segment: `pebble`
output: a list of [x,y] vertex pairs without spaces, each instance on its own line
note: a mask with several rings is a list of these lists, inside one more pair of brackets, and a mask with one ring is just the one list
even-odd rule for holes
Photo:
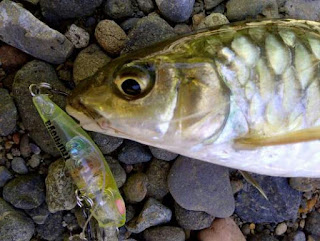
[[27,164],[32,168],[35,168],[39,166],[40,164],[41,158],[42,160],[41,155],[37,154],[33,154],[29,160]]
[[44,183],[42,179],[39,175],[31,174],[33,175],[25,175],[19,176],[15,178],[6,184],[3,189],[3,198],[7,201],[11,203],[14,207],[22,209],[33,209],[39,206],[43,203],[45,199],[45,195],[44,191],[45,191]]
[[19,146],[21,154],[21,155],[26,158],[30,156],[31,154],[31,148],[29,144],[29,138],[27,134],[23,134],[25,135],[22,135],[20,143],[20,148]]
[[310,213],[307,217],[305,226],[305,230],[309,233],[316,236],[320,236],[320,213],[316,211],[314,211]]
[[33,143],[28,144],[30,145],[31,152],[38,155],[39,154],[41,153],[41,149],[36,145]]
[[143,235],[145,240],[148,241],[185,241],[185,234],[182,228],[169,226],[163,226],[161,227],[157,227],[148,229],[144,231]]
[[135,207],[133,205],[127,204],[126,205],[126,223],[133,219],[136,213]]
[[230,23],[229,22],[229,20],[223,14],[219,13],[213,13],[203,19],[197,27],[197,29],[206,28],[217,26]]
[[222,219],[218,219],[214,220],[210,228],[205,229],[200,231],[198,235],[198,237],[199,241],[246,241],[245,237],[244,237],[236,223],[230,218],[226,218]]
[[175,204],[175,216],[178,223],[182,228],[189,230],[200,230],[209,227],[212,223],[212,222],[215,218],[207,213],[199,211],[193,211],[187,210],[183,208],[176,203]]
[[28,169],[27,167],[24,159],[20,157],[14,157],[12,161],[11,162],[11,166],[12,170],[18,174],[24,174],[28,173]]
[[248,224],[244,224],[241,229],[242,233],[245,235],[249,235],[251,232],[250,225]]
[[66,173],[65,161],[63,159],[59,159],[51,164],[49,167],[48,174],[45,181],[46,187],[46,200],[50,213],[54,213],[58,211],[69,210],[73,209],[76,205],[75,188],[71,176]]
[[[82,79],[83,80],[89,77],[94,75],[98,70],[99,69],[108,63],[111,59],[107,54],[105,54],[99,46],[95,44],[91,44],[86,48],[81,51],[76,58],[74,62],[73,69],[73,79],[76,85],[80,83]],[[102,137],[102,134],[95,134],[97,135],[101,135]],[[102,152],[106,155],[107,153]]]
[[308,192],[313,190],[320,189],[320,178],[303,178],[299,177],[297,178],[290,178],[289,181],[290,186],[295,189],[301,192]]
[[279,236],[284,234],[287,230],[287,228],[288,228],[286,223],[283,222],[283,223],[278,224],[275,230],[275,234]]
[[69,57],[73,50],[73,45],[64,35],[49,27],[34,16],[28,11],[19,5],[11,1],[2,1],[0,4],[0,16],[8,16],[8,17],[0,19],[0,40],[21,50],[35,57],[46,61],[50,63],[59,64],[64,62]]
[[130,18],[126,20],[120,24],[121,28],[127,33],[136,25],[139,20],[139,18]]
[[61,240],[57,238],[63,237],[62,236],[64,229],[62,225],[63,218],[62,213],[63,212],[56,212],[58,213],[50,214],[46,219],[44,224],[36,226],[36,230],[39,236],[43,239],[51,241],[55,241],[56,239]]
[[43,204],[38,207],[34,209],[26,210],[25,211],[33,220],[36,224],[44,224],[47,218],[50,214],[50,213],[47,206],[45,202]]
[[[28,63],[21,68],[17,73],[14,80],[13,87],[13,95],[19,111],[24,127],[27,129],[30,136],[43,151],[48,153],[54,156],[59,156],[60,154],[55,145],[33,103],[32,98],[30,94],[29,89],[30,84],[37,84],[43,82],[49,83],[57,89],[63,91],[68,92],[64,86],[59,80],[57,76],[54,68],[50,65],[41,61],[35,60]],[[63,109],[64,109],[66,99],[60,95],[53,95],[51,99],[52,101]],[[25,157],[22,151],[21,151],[23,156]]]
[[177,203],[184,208],[189,210],[206,212],[215,217],[221,217],[219,218],[229,217],[234,212],[235,206],[234,199],[230,182],[228,168],[197,160],[181,156],[180,155],[173,165],[168,176],[168,185],[171,194]]
[[190,33],[192,30],[190,26],[186,24],[177,24],[174,28],[175,33],[179,35],[183,34]]
[[83,48],[88,46],[90,40],[90,36],[88,32],[74,24],[72,24],[69,28],[65,35],[72,43],[75,47],[76,48]]
[[306,241],[306,236],[304,232],[302,231],[299,231],[295,232],[288,234],[289,235],[285,237],[283,241]]
[[12,71],[16,69],[25,64],[28,60],[28,55],[18,49],[8,45],[2,45],[0,48],[0,58],[1,66],[4,70],[8,71]]
[[126,227],[130,232],[135,233],[139,233],[150,227],[162,224],[167,223],[171,220],[172,215],[172,211],[168,208],[155,199],[151,198],[149,198],[146,203],[145,203],[141,212],[138,217],[133,218],[129,223],[127,223]]
[[153,158],[147,146],[131,141],[125,141],[124,145],[121,149],[118,155],[118,160],[126,164],[135,164],[149,161]]
[[173,22],[183,22],[189,19],[191,15],[195,1],[196,0],[155,0],[156,3],[160,11],[163,15],[164,17]]
[[109,154],[114,151],[123,143],[123,139],[121,138],[106,135],[99,133],[93,132],[92,131],[91,136],[94,141],[98,146],[101,151],[104,155]]
[[7,182],[13,178],[13,176],[9,170],[5,167],[4,166],[0,166],[0,188],[3,187],[4,187],[4,186]]
[[135,173],[129,177],[123,188],[124,193],[127,201],[133,203],[137,202],[141,202],[145,197],[147,193],[147,189],[148,181],[147,175],[143,173]]
[[0,241],[28,241],[32,238],[34,231],[34,224],[32,220],[26,216],[23,212],[15,210],[15,209],[1,198],[0,199]]
[[299,207],[301,199],[301,193],[295,190],[290,187],[286,178],[278,177],[272,177],[255,174],[251,174],[254,179],[258,182],[266,194],[269,200],[266,200],[256,188],[249,184],[247,184],[247,188],[245,188],[236,195],[236,209],[235,213],[245,222],[261,223],[265,222],[276,223],[291,219],[295,220],[297,217]]
[[205,9],[208,10],[210,10],[214,8],[220,4],[220,3],[224,1],[222,0],[204,0]]
[[0,136],[4,136],[8,135],[13,132],[16,126],[16,124],[18,116],[17,110],[12,98],[9,94],[9,92],[5,89],[0,88]]
[[103,0],[83,0],[79,1],[61,0],[41,0],[40,3],[41,11],[43,16],[50,22],[56,22],[62,19],[78,18],[92,14],[96,8],[100,6]]
[[120,0],[122,1],[116,0],[107,0],[104,6],[104,13],[109,17],[113,19],[120,19],[129,18],[134,16],[134,8],[131,0]]
[[126,181],[126,174],[125,170],[124,170],[116,159],[106,156],[108,157],[105,157],[107,162],[114,177],[118,188],[121,188],[124,184]]
[[169,151],[154,147],[152,147],[150,146],[149,148],[153,156],[158,159],[166,161],[171,161],[177,158],[178,156],[178,154],[170,152]]
[[288,17],[296,19],[304,19],[318,21],[320,20],[320,13],[319,15],[320,9],[319,2],[317,1],[296,0],[295,0],[286,1],[286,2],[284,6],[284,10],[288,16]]
[[144,12],[146,14],[147,14],[153,11],[154,9],[154,4],[152,0],[137,0],[138,5],[140,10]]
[[265,234],[257,234],[259,235],[254,235],[250,237],[248,241],[279,241],[278,239],[272,236]]

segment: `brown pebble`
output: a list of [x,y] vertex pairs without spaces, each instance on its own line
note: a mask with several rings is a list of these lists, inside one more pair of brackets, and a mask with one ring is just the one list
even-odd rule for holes
[[19,50],[18,49],[8,45],[4,45],[0,47],[0,61],[4,70],[10,70],[15,69],[25,64],[28,60],[28,55]]
[[20,133],[14,133],[12,138],[14,143],[17,144],[21,143],[20,142]]

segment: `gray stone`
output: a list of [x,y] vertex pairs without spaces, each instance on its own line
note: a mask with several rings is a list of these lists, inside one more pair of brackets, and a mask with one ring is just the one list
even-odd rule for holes
[[229,23],[228,19],[225,16],[225,15],[218,13],[213,13],[203,19],[200,23],[201,24],[197,25],[197,29],[206,28],[212,27],[220,25],[227,24]]
[[286,2],[284,6],[284,11],[287,13],[288,17],[296,19],[304,19],[318,21],[320,20],[320,6],[318,1],[300,0],[291,0]]
[[[54,156],[59,156],[60,154],[55,145],[42,120],[33,103],[32,98],[29,91],[29,86],[32,84],[38,84],[42,82],[49,83],[57,89],[68,92],[61,82],[59,81],[54,69],[51,65],[40,61],[35,60],[28,63],[21,68],[17,73],[14,80],[13,87],[13,95],[17,105],[24,126],[29,133],[31,137],[43,151],[48,153]],[[65,98],[60,95],[53,95],[51,98],[52,101],[63,109],[65,105]]]
[[93,13],[95,9],[101,5],[102,1],[103,0],[40,0],[40,4],[42,13],[45,18],[51,22],[53,22],[61,19],[76,18],[80,17],[87,16]]
[[153,11],[154,9],[154,5],[152,0],[137,0],[138,5],[140,10],[141,10],[146,14],[147,14]]
[[36,224],[44,224],[47,218],[50,214],[50,213],[47,206],[45,202],[43,204],[38,207],[34,209],[27,210],[25,211],[33,220]]
[[0,136],[6,136],[13,132],[15,128],[17,119],[17,110],[12,98],[9,94],[9,92],[5,89],[0,88]]
[[75,47],[76,48],[83,48],[88,46],[90,40],[90,36],[88,32],[74,24],[72,24],[69,28],[65,35],[73,44]]
[[296,178],[290,178],[289,183],[291,187],[301,192],[308,192],[313,190],[320,189],[320,178],[305,178],[300,177]]
[[306,236],[304,232],[302,231],[296,231],[298,232],[289,233],[288,236],[284,236],[286,237],[282,240],[285,241],[306,241]]
[[159,160],[157,159],[153,159],[146,173],[148,179],[147,194],[148,196],[153,197],[157,199],[162,199],[169,191],[167,181],[167,177],[170,169],[170,165],[168,162]]
[[185,241],[186,238],[183,229],[182,229],[178,227],[166,226],[161,226],[163,227],[158,227],[152,228],[145,230],[143,234],[146,241]]
[[106,14],[112,19],[122,19],[132,17],[134,16],[134,12],[135,10],[133,5],[132,4],[131,0],[120,0],[122,1],[116,0],[109,0],[105,2],[104,10],[105,14]]
[[174,27],[174,31],[179,35],[188,33],[192,32],[192,30],[190,26],[186,24],[178,24]]
[[152,198],[151,198],[149,199],[148,199],[138,217],[136,217],[129,222],[126,226],[126,227],[130,232],[135,233],[139,233],[152,226],[160,225],[161,224],[168,223],[171,219],[172,215],[172,211],[170,209],[163,205],[158,201]]
[[39,206],[44,202],[45,198],[44,188],[44,183],[41,177],[37,175],[27,175],[19,176],[15,178],[5,185],[3,189],[3,198],[7,201],[11,203],[14,207],[22,209],[33,209]]
[[59,64],[64,62],[70,55],[72,53],[73,47],[72,43],[62,34],[48,26],[39,20],[28,11],[19,5],[9,0],[5,0],[0,3],[0,16],[7,16],[0,18],[0,40],[21,50],[35,57],[46,61],[50,63]]
[[189,19],[191,15],[195,1],[196,0],[155,0],[158,7],[160,11],[164,16],[164,17],[173,22],[183,22]]
[[14,157],[11,163],[11,167],[13,170],[15,172],[19,174],[24,174],[28,173],[28,169],[27,167],[24,159],[20,157]]
[[140,19],[135,26],[128,35],[128,40],[125,47],[123,51],[125,53],[138,49],[146,47],[165,39],[172,37],[176,35],[173,29],[166,21],[161,18],[156,14],[151,14],[146,17]]
[[187,210],[183,208],[176,203],[175,206],[175,213],[176,219],[179,225],[183,228],[189,230],[200,230],[211,226],[212,223],[215,218],[207,213],[199,211],[193,211]]
[[65,161],[63,159],[59,159],[51,164],[49,167],[48,174],[45,181],[46,185],[46,201],[48,205],[48,208],[51,213],[56,213],[54,212],[65,210],[69,210],[73,209],[76,205],[75,188],[74,184],[73,184],[71,176],[66,173]]
[[32,158],[28,160],[28,164],[31,168],[35,168],[39,166],[42,158],[41,155],[37,154],[34,154],[30,157]]
[[145,197],[147,193],[148,178],[147,177],[144,173],[135,173],[129,177],[123,188],[124,194],[128,202],[133,202],[131,203],[137,202],[141,202]]
[[126,164],[135,164],[149,161],[153,158],[147,146],[131,141],[126,141],[125,144],[118,154],[118,160]]
[[254,235],[249,238],[249,241],[279,241],[278,239],[270,235],[264,234],[256,234],[258,235]]
[[121,166],[117,160],[112,158],[113,157],[106,157],[106,160],[114,177],[118,188],[122,187],[126,181],[126,173],[124,169]]
[[210,10],[217,6],[222,2],[225,0],[204,0],[205,8],[206,10]]
[[166,161],[171,161],[178,157],[178,154],[170,152],[169,151],[154,147],[150,147],[152,146],[149,147],[152,154],[155,158]]
[[28,241],[32,238],[34,231],[34,225],[31,219],[27,217],[24,213],[16,210],[7,203],[0,197],[0,241]]
[[235,206],[232,190],[229,178],[229,172],[227,168],[198,160],[180,156],[173,165],[168,176],[168,184],[171,195],[179,205],[188,210],[197,211],[203,211],[215,217],[229,217],[234,212]]
[[62,236],[64,229],[62,225],[63,218],[62,216],[62,212],[56,212],[58,213],[51,214],[48,216],[44,224],[36,226],[36,230],[39,236],[43,239],[51,241],[55,240],[60,237],[62,237]]
[[120,24],[121,28],[127,33],[135,26],[140,19],[141,18],[130,18],[126,20]]
[[9,170],[5,167],[4,166],[0,166],[0,187],[4,187],[4,186],[7,182],[13,178],[13,176]]
[[291,219],[295,220],[297,216],[302,194],[290,187],[286,178],[265,176],[256,174],[251,174],[254,179],[259,183],[269,200],[266,200],[256,188],[248,184],[248,187],[239,192],[236,198],[236,212],[243,221],[248,222],[260,223],[267,222],[272,222],[277,223]]
[[79,53],[75,60],[73,68],[73,79],[76,84],[79,84],[81,80],[85,79],[94,75],[98,70],[99,69],[108,63],[111,59],[111,58],[106,55],[99,46],[95,44],[92,44],[86,48]]
[[135,206],[129,205],[131,204],[126,204],[126,223],[133,219],[136,213],[136,211],[134,207]]
[[111,136],[106,135],[99,133],[93,132],[92,131],[91,136],[94,141],[98,146],[102,153],[106,155],[114,151],[123,143],[123,140],[124,139]]
[[309,233],[316,236],[320,236],[320,213],[316,211],[314,211],[309,214],[308,215],[307,220],[306,218],[305,230]]

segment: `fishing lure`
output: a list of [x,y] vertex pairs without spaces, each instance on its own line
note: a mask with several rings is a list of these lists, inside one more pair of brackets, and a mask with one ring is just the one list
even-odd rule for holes
[[48,83],[42,83],[39,85],[31,85],[29,89],[33,97],[33,102],[43,121],[61,154],[66,162],[66,167],[79,191],[80,191],[82,199],[87,200],[91,207],[91,214],[98,222],[100,227],[119,227],[125,224],[125,205],[109,167],[103,155],[95,144],[84,130],[69,116],[54,103],[50,99],[48,94],[41,93],[44,89],[48,89],[54,91]]

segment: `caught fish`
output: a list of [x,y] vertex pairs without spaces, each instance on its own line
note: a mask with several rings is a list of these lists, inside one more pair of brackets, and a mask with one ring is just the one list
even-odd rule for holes
[[69,116],[50,100],[48,94],[37,93],[43,88],[52,88],[48,85],[43,83],[39,86],[31,85],[30,90],[33,96],[33,102],[61,154],[66,161],[66,169],[71,176],[81,195],[80,199],[87,201],[90,208],[91,214],[97,221],[101,227],[119,227],[125,224],[125,205],[109,167],[105,160],[103,155],[95,144],[84,130]]
[[165,41],[157,45],[122,56],[110,62],[93,77],[82,82],[76,89],[68,100],[67,112],[78,120],[85,129],[128,139],[197,159],[245,171],[275,176],[289,176],[320,177],[320,41],[320,23],[306,20],[264,20],[232,24],[205,30]]

